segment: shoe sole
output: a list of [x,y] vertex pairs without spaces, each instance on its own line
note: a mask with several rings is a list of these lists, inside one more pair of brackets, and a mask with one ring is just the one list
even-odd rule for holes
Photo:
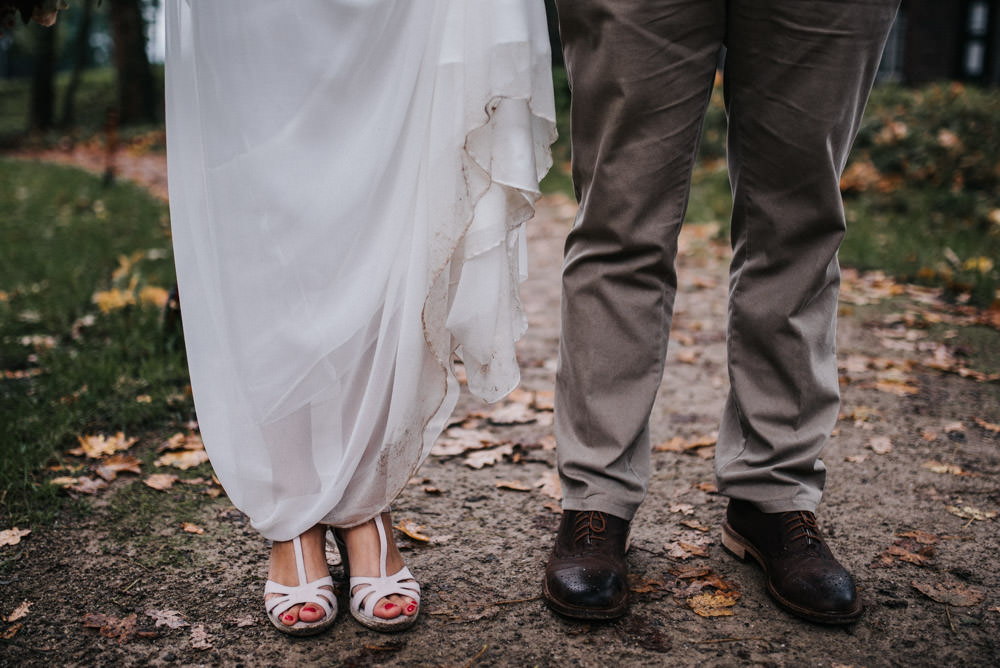
[[620,607],[606,609],[584,608],[563,603],[554,597],[550,592],[547,586],[547,582],[543,581],[543,596],[548,606],[555,612],[563,616],[580,620],[604,621],[616,619],[625,615],[628,609],[628,596]]
[[747,561],[750,556],[764,571],[768,592],[778,605],[794,615],[808,621],[824,624],[837,624],[842,625],[855,623],[863,612],[863,606],[860,600],[857,601],[856,609],[842,613],[830,613],[808,609],[787,600],[778,593],[772,585],[765,559],[752,543],[733,530],[726,521],[722,527],[722,543],[724,548],[740,561]]

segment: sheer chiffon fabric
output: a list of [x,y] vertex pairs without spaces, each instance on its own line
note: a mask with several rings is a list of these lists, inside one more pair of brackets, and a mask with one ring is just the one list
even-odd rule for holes
[[532,214],[540,179],[550,165],[548,148],[555,135],[548,41],[542,0],[214,0],[168,2],[167,115],[171,221],[190,370],[199,423],[214,469],[233,502],[268,539],[288,540],[320,521],[345,527],[365,521],[387,506],[416,471],[454,406],[459,388],[450,363],[456,354],[463,359],[472,392],[490,401],[500,399],[520,381],[513,345],[526,326],[517,291],[525,269],[523,225]]

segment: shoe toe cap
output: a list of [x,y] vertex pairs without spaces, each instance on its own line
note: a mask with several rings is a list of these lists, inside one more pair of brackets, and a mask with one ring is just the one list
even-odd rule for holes
[[547,591],[550,596],[567,605],[590,609],[615,608],[623,604],[628,594],[627,579],[614,569],[602,568],[569,567],[554,570],[548,573],[546,579]]

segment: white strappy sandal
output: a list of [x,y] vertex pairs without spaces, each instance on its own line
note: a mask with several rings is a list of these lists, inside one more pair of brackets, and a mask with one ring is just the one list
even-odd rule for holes
[[419,606],[420,600],[420,587],[406,566],[391,576],[386,574],[387,564],[388,539],[391,539],[391,532],[387,538],[383,515],[379,514],[374,519],[378,532],[380,544],[379,577],[351,576],[347,547],[340,532],[335,530],[334,535],[349,582],[350,592],[350,613],[362,625],[377,631],[387,632],[400,631],[408,628],[415,623],[419,614],[419,609],[412,615],[401,614],[391,619],[378,618],[372,613],[380,600],[392,595],[399,595],[409,597]]
[[[292,540],[295,557],[299,585],[295,586],[282,585],[271,580],[266,581],[264,592],[267,615],[273,625],[279,630],[287,634],[298,636],[314,635],[330,627],[336,619],[337,603],[332,576],[328,575],[306,583],[306,573],[300,538],[297,536]],[[326,614],[321,620],[314,622],[297,621],[294,625],[285,625],[280,618],[289,608],[301,604],[305,605],[312,604],[318,605]],[[265,598],[271,594],[278,594],[272,598]]]

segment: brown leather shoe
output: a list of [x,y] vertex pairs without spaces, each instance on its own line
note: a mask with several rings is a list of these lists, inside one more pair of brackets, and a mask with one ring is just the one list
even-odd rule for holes
[[565,616],[581,619],[613,619],[627,612],[629,592],[626,555],[630,522],[598,511],[577,511],[567,510],[563,514],[553,550],[545,570],[543,587],[545,600],[553,610]]
[[823,539],[812,512],[800,511],[764,514],[749,502],[731,499],[727,509],[727,520],[723,526],[723,546],[738,558],[745,560],[749,554],[765,571],[768,591],[779,605],[795,615],[813,622],[832,624],[844,624],[854,622],[863,611],[852,576],[835,558]]

